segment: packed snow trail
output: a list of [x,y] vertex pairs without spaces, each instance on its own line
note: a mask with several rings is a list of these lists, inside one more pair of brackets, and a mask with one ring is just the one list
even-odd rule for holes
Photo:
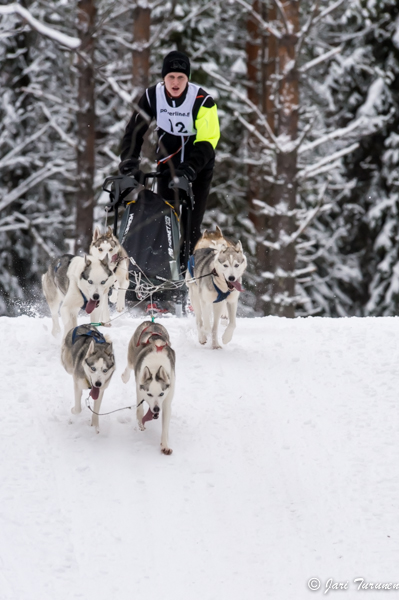
[[[50,336],[50,319],[25,317],[0,319],[1,400],[0,427],[0,600],[130,600],[137,597],[141,600],[298,600],[324,597],[326,581],[349,582],[347,591],[328,591],[328,596],[372,600],[386,596],[399,599],[399,591],[358,590],[354,581],[399,583],[399,543],[398,360],[399,318],[335,319],[240,319],[232,342],[218,352],[198,344],[193,319],[164,319],[177,355],[176,387],[170,431],[171,457],[160,453],[161,420],[148,423],[144,433],[138,430],[133,409],[101,417],[99,435],[90,426],[91,414],[85,406],[80,416],[72,416],[73,382],[60,363],[60,344]],[[114,343],[117,369],[103,400],[103,412],[135,403],[134,378],[125,386],[120,379],[125,366],[128,342],[141,319],[123,316],[107,331]],[[310,578],[319,578],[321,589],[312,592],[307,585]]]

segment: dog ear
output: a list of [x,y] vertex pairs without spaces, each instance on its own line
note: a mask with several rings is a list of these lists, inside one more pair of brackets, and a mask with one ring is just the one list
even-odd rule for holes
[[86,357],[94,353],[95,348],[95,344],[94,340],[91,340],[89,347],[86,354]]
[[238,241],[236,244],[235,249],[237,252],[241,252],[243,251],[241,241]]
[[101,235],[101,234],[100,230],[98,226],[96,226],[93,233],[93,240],[91,241],[95,242]]
[[100,260],[101,264],[105,267],[108,267],[109,261],[108,254],[105,254],[107,255],[103,258],[105,259]]
[[207,229],[205,229],[202,234],[202,238],[204,238],[208,237],[208,233]]
[[142,379],[142,383],[147,383],[151,381],[152,381],[152,375],[148,367],[146,366],[143,372]]
[[218,237],[223,237],[223,235],[222,231],[218,225],[216,225],[216,233],[220,236]]
[[85,259],[85,263],[86,267],[90,266],[91,264],[91,260],[89,259],[87,254],[85,254],[84,259]]
[[170,379],[166,371],[163,366],[160,366],[156,374],[156,381],[162,381],[167,384],[169,384],[170,380]]
[[113,235],[112,227],[109,226],[106,233],[106,237],[111,237],[112,239]]
[[106,342],[107,342],[104,347],[104,350],[107,355],[111,357],[113,354],[113,346],[111,341],[110,341],[108,336],[105,336]]

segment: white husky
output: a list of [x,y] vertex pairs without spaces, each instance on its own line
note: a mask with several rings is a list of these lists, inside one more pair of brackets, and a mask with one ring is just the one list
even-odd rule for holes
[[100,259],[104,259],[107,255],[109,268],[115,273],[116,285],[110,298],[110,302],[116,302],[116,308],[118,312],[122,312],[125,308],[125,300],[126,292],[129,286],[129,258],[125,250],[116,236],[114,236],[110,226],[105,234],[101,234],[100,229],[96,227],[93,234],[92,242],[90,248],[90,254]]
[[60,332],[60,328],[58,316],[58,311],[61,303],[60,312],[64,327],[64,338],[69,330],[77,326],[77,316],[81,308],[91,315],[92,322],[96,322],[104,311],[103,306],[108,304],[108,292],[114,281],[114,275],[108,266],[108,259],[101,261],[97,258],[89,256],[82,257],[67,254],[52,260],[47,271],[42,277],[42,288],[51,312],[53,324],[52,333],[56,337]]
[[212,347],[217,350],[221,347],[218,340],[218,327],[220,318],[225,304],[227,308],[229,322],[222,338],[223,343],[226,344],[231,341],[236,324],[236,316],[239,294],[242,290],[241,279],[247,265],[247,260],[243,252],[241,242],[234,244],[230,242],[222,243],[217,234],[217,242],[213,241],[206,247],[205,243],[196,248],[191,258],[186,276],[186,281],[189,288],[189,294],[196,318],[199,341],[202,345],[206,343],[208,334],[212,334]]
[[[161,446],[162,452],[167,455],[173,453],[168,443],[169,426],[171,414],[171,403],[174,395],[175,379],[175,353],[170,344],[170,340],[167,330],[161,325],[147,320],[137,328],[129,343],[126,369],[122,375],[122,379],[125,384],[129,381],[131,370],[135,370],[136,388],[137,415],[138,425],[141,430],[145,429],[144,423],[153,419],[157,419],[162,410],[162,423]],[[149,406],[149,410],[144,417],[143,404],[145,400]]]
[[75,402],[71,413],[76,414],[81,413],[81,396],[84,389],[90,389],[90,395],[94,400],[94,411],[92,417],[92,424],[99,432],[99,422],[98,415],[105,390],[108,386],[115,369],[115,360],[113,352],[112,343],[106,338],[92,325],[81,325],[70,330],[66,336],[62,346],[61,357],[63,365],[67,372],[73,376]]

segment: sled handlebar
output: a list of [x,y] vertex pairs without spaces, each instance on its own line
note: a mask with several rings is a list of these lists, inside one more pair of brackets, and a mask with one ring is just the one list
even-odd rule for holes
[[[142,185],[133,175],[117,175],[119,176],[107,177],[104,181],[102,189],[108,193],[112,199],[112,202],[106,206],[106,210],[109,212],[113,210],[120,205],[124,197],[133,190]],[[179,189],[183,190],[187,195],[190,200],[190,208],[193,208],[194,204],[194,195],[192,189],[192,184],[184,177],[174,177],[170,182],[168,187],[174,190]],[[162,172],[154,171],[155,172],[143,173],[143,183],[152,178],[158,178],[166,174],[167,171]]]

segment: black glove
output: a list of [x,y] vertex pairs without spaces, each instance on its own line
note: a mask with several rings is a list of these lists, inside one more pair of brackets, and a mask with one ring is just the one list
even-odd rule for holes
[[191,166],[187,163],[183,162],[177,168],[175,173],[176,177],[185,177],[189,182],[193,182],[196,178],[197,174],[193,167]]
[[123,175],[132,175],[139,183],[143,183],[144,179],[144,173],[139,168],[140,163],[139,159],[132,158],[126,159],[120,162],[119,167],[119,172]]

